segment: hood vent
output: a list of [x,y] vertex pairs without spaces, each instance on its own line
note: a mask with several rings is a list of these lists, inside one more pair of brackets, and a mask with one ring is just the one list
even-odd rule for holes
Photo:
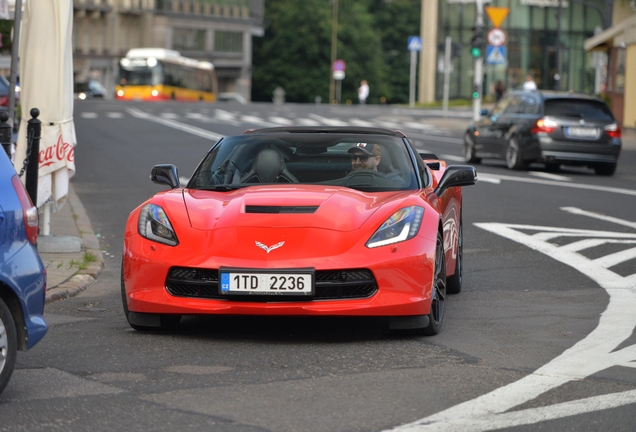
[[273,214],[313,214],[318,208],[318,206],[267,206],[249,205],[245,205],[245,213]]

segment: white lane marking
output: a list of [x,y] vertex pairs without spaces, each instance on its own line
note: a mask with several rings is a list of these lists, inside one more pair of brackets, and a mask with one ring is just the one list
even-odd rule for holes
[[[615,350],[632,335],[636,325],[636,274],[623,277],[605,268],[599,260],[591,260],[566,246],[561,246],[542,240],[539,236],[525,233],[532,230],[538,233],[560,234],[568,237],[577,236],[597,241],[588,243],[589,246],[597,245],[599,240],[615,242],[625,239],[636,239],[636,234],[497,223],[477,223],[476,226],[530,247],[576,269],[596,282],[608,293],[610,299],[606,310],[601,314],[598,325],[590,334],[557,357],[524,378],[469,401],[460,404],[433,415],[393,429],[403,431],[453,430],[472,431],[483,431],[528,424],[636,403],[636,390],[600,396],[543,407],[505,413],[515,407],[533,400],[548,391],[574,380],[580,380],[614,366],[633,365],[636,360],[636,344]],[[629,249],[618,253],[627,259],[633,253]]]
[[264,120],[256,116],[245,115],[241,116],[241,123],[246,123],[253,124],[261,126],[268,127],[278,126],[277,124],[271,123]]
[[315,120],[310,119],[306,118],[297,118],[296,121],[299,125],[306,126],[319,126],[321,123]]
[[217,141],[224,136],[199,128],[168,119],[163,118],[159,118],[132,107],[127,107],[126,110],[135,117],[154,122],[176,129],[186,132],[214,141]]
[[376,126],[389,129],[392,130],[397,130],[401,129],[401,124],[396,123],[392,122],[377,120],[375,120],[374,123]]
[[421,129],[425,130],[430,129],[434,129],[434,126],[429,124],[416,122],[404,122],[403,125],[408,128],[413,129]]
[[196,120],[204,122],[210,122],[210,117],[211,116],[200,113],[189,113],[185,114],[186,119],[187,118]]
[[602,220],[629,227],[636,229],[636,223],[613,217],[594,212],[586,211],[579,208],[573,207],[561,207],[560,210],[571,213],[590,217]]
[[95,119],[98,117],[97,113],[93,112],[82,112],[81,114],[80,112],[80,117],[87,119]]
[[591,190],[614,193],[633,196],[636,196],[636,190],[603,186],[577,183],[570,183],[548,180],[538,179],[526,177],[519,177],[504,175],[484,173],[485,174],[479,173],[480,180],[486,177],[496,179],[521,182],[553,186],[565,187],[579,189]]
[[563,181],[572,181],[572,178],[566,176],[549,173],[533,171],[529,171],[528,173],[533,176],[544,178],[552,180]]
[[271,116],[270,118],[269,116],[269,121],[273,123],[289,126],[294,124],[294,121],[286,118],[275,116]]
[[109,112],[106,114],[108,118],[116,119],[123,118],[123,113],[119,112]]
[[349,124],[354,125],[352,126],[367,127],[372,127],[376,126],[375,124],[370,122],[355,118],[349,120]]
[[625,250],[608,255],[602,257],[595,260],[594,261],[595,264],[605,268],[611,268],[611,267],[632,259],[636,258],[636,248],[631,248]]
[[313,119],[318,121],[322,124],[324,124],[328,126],[348,126],[348,123],[344,122],[340,120],[326,118],[315,114],[310,114],[309,116]]
[[239,122],[237,119],[235,114],[221,109],[216,109],[215,112],[214,119],[222,123],[230,124],[235,126],[239,124]]

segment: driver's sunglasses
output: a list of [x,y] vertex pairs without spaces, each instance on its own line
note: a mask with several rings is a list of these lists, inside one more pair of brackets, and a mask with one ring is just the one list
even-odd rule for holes
[[368,161],[369,157],[368,155],[352,155],[351,158],[353,163],[357,158],[358,160],[359,158],[360,162],[365,163]]

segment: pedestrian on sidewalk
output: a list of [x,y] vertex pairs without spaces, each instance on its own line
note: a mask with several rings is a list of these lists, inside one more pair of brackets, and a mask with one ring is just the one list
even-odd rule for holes
[[528,74],[526,78],[526,80],[523,85],[523,90],[528,91],[538,90],[537,89],[536,83],[534,82],[532,74]]
[[495,92],[496,102],[498,102],[503,96],[505,92],[505,88],[503,82],[500,80],[498,80],[495,86]]
[[362,80],[359,88],[358,89],[358,95],[359,103],[361,104],[365,104],[367,99],[369,95],[370,89],[368,84],[366,80]]

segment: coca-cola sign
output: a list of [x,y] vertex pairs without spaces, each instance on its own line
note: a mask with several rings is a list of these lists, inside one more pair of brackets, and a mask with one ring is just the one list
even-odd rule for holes
[[39,151],[39,168],[41,169],[55,164],[58,162],[65,161],[70,163],[74,163],[74,147],[69,143],[63,140],[62,134],[60,134],[55,144]]

